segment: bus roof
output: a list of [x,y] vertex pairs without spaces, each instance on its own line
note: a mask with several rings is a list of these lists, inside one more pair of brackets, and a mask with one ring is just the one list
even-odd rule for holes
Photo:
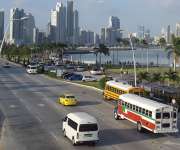
[[134,87],[128,84],[123,82],[110,81],[109,80],[106,84],[113,87],[124,90],[125,91],[129,90]]
[[119,96],[120,99],[124,101],[132,104],[143,108],[146,109],[153,111],[157,110],[158,109],[168,107],[173,107],[162,103],[161,103],[154,101],[153,100],[138,96],[139,95],[131,94],[123,94]]
[[92,116],[87,113],[83,112],[74,112],[76,113],[71,113],[67,115],[68,117],[69,118],[80,124],[88,124],[97,123],[97,120]]

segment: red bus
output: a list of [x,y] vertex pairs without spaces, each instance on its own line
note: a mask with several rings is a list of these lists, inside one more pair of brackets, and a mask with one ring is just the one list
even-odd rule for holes
[[121,119],[126,119],[136,124],[137,124],[137,130],[140,132],[144,130],[142,129],[146,129],[154,133],[173,133],[178,132],[177,123],[177,112],[178,112],[177,108],[173,108],[172,106],[160,103],[137,95],[131,94],[122,94],[124,95],[120,95],[120,100],[118,101],[118,105],[115,107],[114,112],[114,117],[116,120]]

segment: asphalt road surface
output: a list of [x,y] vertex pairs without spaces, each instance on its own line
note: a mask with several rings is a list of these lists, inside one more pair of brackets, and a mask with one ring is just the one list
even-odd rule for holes
[[[102,94],[97,91],[72,85],[48,78],[42,75],[28,75],[22,67],[11,64],[11,68],[3,68],[4,60],[0,60],[0,107],[1,111],[0,116],[4,120],[2,126],[0,144],[0,149],[7,150],[92,150],[135,150],[176,150],[180,150],[180,134],[164,134],[158,135],[149,132],[139,133],[135,130],[137,126],[126,120],[115,121],[113,117],[113,105],[102,100]],[[61,119],[67,114],[71,112],[75,112],[80,111],[86,112],[96,117],[100,125],[100,141],[96,146],[80,145],[73,147],[71,141],[63,137]],[[58,97],[64,93],[72,93],[79,99],[79,105],[74,107],[67,107],[57,104]]]

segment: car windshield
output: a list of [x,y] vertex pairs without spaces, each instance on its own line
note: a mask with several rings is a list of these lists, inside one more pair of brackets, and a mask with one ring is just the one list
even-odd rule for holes
[[66,96],[66,98],[74,99],[76,97],[72,96]]
[[81,124],[79,128],[79,132],[84,132],[93,131],[97,131],[98,129],[98,128],[97,124]]

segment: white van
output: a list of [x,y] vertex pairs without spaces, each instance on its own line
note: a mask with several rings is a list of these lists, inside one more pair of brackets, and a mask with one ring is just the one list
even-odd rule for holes
[[74,112],[76,113],[71,113],[66,116],[63,120],[63,126],[62,128],[64,136],[68,138],[72,141],[73,145],[75,145],[79,143],[86,143],[86,142],[90,143],[94,145],[95,144],[99,141],[98,132],[99,132],[97,120],[92,116],[89,115],[89,114],[82,112]]
[[26,71],[28,72],[26,73],[32,74],[36,74],[37,72],[37,66],[35,65],[28,65]]

